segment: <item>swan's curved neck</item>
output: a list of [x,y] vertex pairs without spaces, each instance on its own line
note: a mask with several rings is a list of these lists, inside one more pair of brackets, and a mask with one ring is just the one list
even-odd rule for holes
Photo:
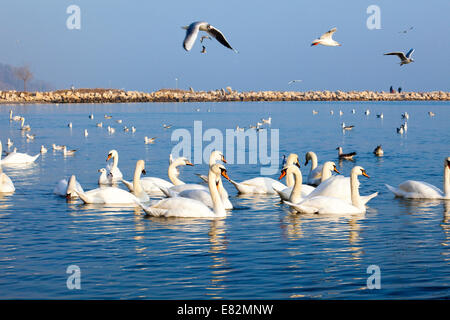
[[363,209],[365,208],[364,204],[361,200],[361,198],[359,192],[359,185],[360,185],[357,174],[352,172],[350,179],[351,197],[353,207],[354,206],[358,208]]
[[332,173],[329,167],[325,165],[324,165],[322,169],[321,180],[321,182],[323,182],[328,179],[332,177]]
[[178,178],[178,175],[177,168],[179,165],[176,160],[169,165],[168,172],[168,176],[171,181],[174,185],[179,185],[186,184]]
[[[225,208],[224,206],[216,185],[217,177],[215,173],[211,170],[209,170],[208,177],[208,185],[212,200],[213,204],[213,210],[216,215],[225,215],[226,213]],[[218,183],[220,183],[221,178],[219,176],[218,180],[219,179]]]
[[116,168],[117,168],[118,164],[118,154],[114,154],[113,157],[113,163],[111,169],[111,171]]
[[290,196],[289,201],[293,203],[297,203],[301,201],[302,177],[302,175],[299,169],[294,169],[292,173],[292,174],[295,178],[295,183]]
[[[446,198],[450,198],[450,170],[447,164],[446,163],[444,170],[444,194]],[[1,149],[0,151],[1,153]]]
[[137,195],[141,194],[143,191],[142,186],[140,182],[140,179],[142,171],[143,170],[138,167],[136,167],[134,174],[133,182],[133,186],[134,194]]
[[311,167],[311,171],[315,170],[316,169],[318,165],[318,161],[317,156],[315,153],[310,153],[310,159],[312,163]]

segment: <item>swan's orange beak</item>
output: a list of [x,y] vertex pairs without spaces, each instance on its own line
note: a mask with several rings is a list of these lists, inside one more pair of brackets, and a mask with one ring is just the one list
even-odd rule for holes
[[109,153],[106,160],[107,162],[110,158],[111,160],[112,155],[110,154]]
[[283,169],[281,172],[280,177],[279,175],[279,180],[281,180],[286,174],[286,169]]
[[222,161],[223,163],[227,163],[226,158],[225,160],[224,156],[222,156]]
[[333,171],[339,174],[341,173],[337,170],[336,166],[335,165]]
[[186,161],[186,165],[193,166],[195,165],[191,163],[192,162]]
[[362,175],[368,178],[369,178],[371,177],[367,175],[366,171],[363,170],[362,173]]
[[230,179],[228,175],[226,170],[222,170],[221,173],[222,176],[226,178],[226,179],[230,181]]

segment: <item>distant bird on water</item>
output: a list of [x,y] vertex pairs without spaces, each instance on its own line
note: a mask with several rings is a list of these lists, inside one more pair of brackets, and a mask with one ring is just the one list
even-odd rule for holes
[[332,39],[333,34],[337,31],[337,28],[333,28],[324,34],[318,39],[316,39],[312,42],[311,46],[314,46],[320,44],[326,46],[341,46],[341,44],[336,41]]
[[237,53],[237,51],[230,45],[221,31],[206,22],[194,22],[187,26],[181,27],[186,30],[186,34],[185,38],[183,42],[183,47],[186,51],[190,51],[192,48],[198,35],[199,31],[203,31],[208,33],[209,35],[213,37],[224,46],[232,50]]
[[342,122],[341,126],[343,130],[352,130],[354,127],[354,125],[346,126],[344,122]]
[[430,112],[429,110],[428,115],[431,117],[435,116],[435,113],[431,111]]
[[380,157],[384,155],[384,152],[381,145],[379,145],[374,149],[373,153],[377,156]]
[[411,56],[415,50],[416,49],[410,49],[406,54],[406,55],[402,52],[393,52],[383,54],[385,55],[395,55],[399,57],[401,61],[400,63],[400,67],[401,66],[405,64],[408,64],[415,61],[411,58]]
[[353,160],[353,158],[356,154],[356,152],[347,153],[343,153],[342,147],[338,147],[335,149],[339,151],[338,152],[339,159],[349,160]]

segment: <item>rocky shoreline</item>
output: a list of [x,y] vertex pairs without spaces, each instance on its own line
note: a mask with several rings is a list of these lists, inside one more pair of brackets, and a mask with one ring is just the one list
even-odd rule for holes
[[309,91],[305,92],[291,91],[263,91],[237,92],[228,87],[224,89],[209,91],[201,91],[173,89],[163,89],[152,93],[133,91],[128,91],[113,89],[88,89],[62,90],[41,92],[0,91],[0,104],[17,104],[38,103],[42,104],[57,103],[126,103],[149,102],[215,102],[238,101],[450,101],[450,92],[439,91],[423,92],[408,92],[396,93],[365,91]]

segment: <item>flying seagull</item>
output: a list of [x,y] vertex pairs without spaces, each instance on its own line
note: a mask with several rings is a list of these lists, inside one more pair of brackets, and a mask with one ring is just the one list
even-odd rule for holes
[[401,31],[398,32],[400,33],[404,33],[405,34],[409,31],[413,29],[413,27],[410,27],[409,29]]
[[312,42],[311,46],[315,46],[316,45],[321,44],[325,46],[342,46],[338,42],[332,39],[333,34],[337,31],[337,28],[333,28],[324,34],[318,39],[316,39]]
[[222,32],[206,22],[194,22],[187,26],[181,27],[186,30],[186,35],[183,44],[184,49],[187,51],[191,50],[198,35],[198,31],[204,31],[221,43],[221,44],[237,53],[237,50],[231,47],[231,46],[226,39],[222,33]]
[[295,82],[300,82],[303,80],[292,80],[287,83],[290,84],[291,84]]
[[408,64],[415,61],[411,58],[411,56],[415,50],[414,49],[410,49],[407,53],[406,55],[402,52],[393,52],[383,54],[385,55],[395,55],[399,57],[401,61],[400,64],[401,67],[404,64]]

